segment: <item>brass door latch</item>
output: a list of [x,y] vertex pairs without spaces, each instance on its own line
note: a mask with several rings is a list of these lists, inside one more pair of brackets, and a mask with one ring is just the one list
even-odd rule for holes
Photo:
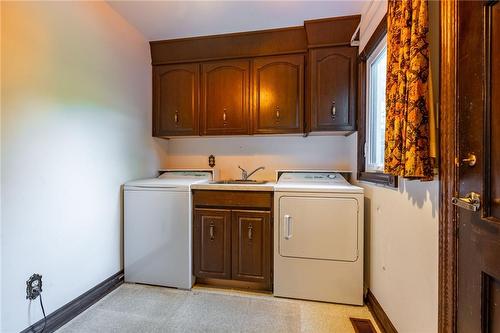
[[472,211],[478,211],[481,205],[480,199],[480,195],[475,192],[471,192],[466,195],[466,197],[452,197],[452,201],[451,199],[452,204],[465,209]]
[[[465,159],[464,157],[461,161],[462,163],[466,164],[470,167],[474,167],[475,166],[477,162],[477,158],[475,154],[473,153],[469,153]],[[459,158],[457,156],[455,159],[455,163],[456,167],[459,167],[461,163],[460,162]]]

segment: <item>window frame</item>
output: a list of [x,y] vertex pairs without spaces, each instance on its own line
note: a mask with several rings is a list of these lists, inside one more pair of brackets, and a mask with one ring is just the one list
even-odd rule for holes
[[380,44],[387,34],[387,17],[384,16],[359,56],[358,63],[358,115],[357,119],[358,123],[358,169],[357,176],[358,180],[374,183],[394,188],[398,188],[398,177],[381,172],[367,171],[366,169],[365,148],[367,133],[367,74],[368,66],[367,61],[377,50]]
[[[380,169],[369,163],[369,157],[373,151],[371,143],[374,130],[373,126],[376,123],[372,123],[374,110],[371,104],[372,97],[372,90],[370,86],[372,82],[372,66],[377,62],[384,51],[384,49],[386,53],[387,45],[386,40],[383,38],[378,44],[366,61],[366,69],[367,67],[366,76],[367,87],[366,94],[366,101],[367,105],[366,110],[366,127],[365,148],[364,152],[365,154],[365,172],[383,172],[383,164],[381,169]],[[384,89],[385,92],[385,86]]]

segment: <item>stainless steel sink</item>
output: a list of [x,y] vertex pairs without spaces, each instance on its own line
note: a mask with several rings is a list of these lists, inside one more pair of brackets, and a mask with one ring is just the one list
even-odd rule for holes
[[210,183],[213,184],[255,184],[263,184],[267,183],[267,181],[249,180],[221,180],[219,181],[214,181]]

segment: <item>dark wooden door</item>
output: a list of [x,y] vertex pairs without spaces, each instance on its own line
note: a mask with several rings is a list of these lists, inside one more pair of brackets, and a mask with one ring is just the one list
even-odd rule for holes
[[199,131],[199,107],[198,103],[199,97],[199,64],[182,64],[176,65],[153,66],[153,135],[156,136],[181,136],[198,135]]
[[284,56],[256,58],[253,63],[253,83],[254,89],[253,95],[254,99],[253,106],[253,133],[257,134],[284,133],[299,133],[303,132],[303,116],[304,104],[303,100],[304,90],[304,55],[289,55]]
[[249,120],[249,61],[243,60],[229,60],[220,62],[204,63],[202,66],[202,132],[206,135],[226,135],[249,134],[250,127]]
[[193,251],[194,275],[203,278],[222,278],[227,279],[231,278],[231,211],[222,209],[195,209],[193,225]]
[[263,211],[244,211],[234,210],[232,213],[232,278],[236,280],[240,280],[264,283],[270,288],[271,252],[271,241],[270,243],[271,232],[270,213]]
[[[458,134],[459,149],[457,161],[458,171],[458,194],[454,201],[458,206],[458,293],[457,326],[458,332],[500,332],[500,2],[460,1],[458,7],[459,12],[458,59]],[[480,207],[475,212],[470,197],[471,192],[479,195]]]
[[358,48],[354,47],[333,47],[329,48],[311,49],[310,54],[310,118],[312,131],[351,131],[355,130],[356,93],[357,81],[356,69]]

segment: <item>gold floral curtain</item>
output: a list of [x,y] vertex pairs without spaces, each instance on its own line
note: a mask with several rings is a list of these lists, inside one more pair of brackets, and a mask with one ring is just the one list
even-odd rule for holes
[[387,64],[385,158],[384,168],[385,173],[408,178],[428,180],[433,178],[433,160],[431,156],[431,132],[430,123],[434,123],[431,118],[430,111],[432,104],[429,91],[430,77],[428,31],[428,9],[426,0],[389,0],[388,4],[387,25]]

